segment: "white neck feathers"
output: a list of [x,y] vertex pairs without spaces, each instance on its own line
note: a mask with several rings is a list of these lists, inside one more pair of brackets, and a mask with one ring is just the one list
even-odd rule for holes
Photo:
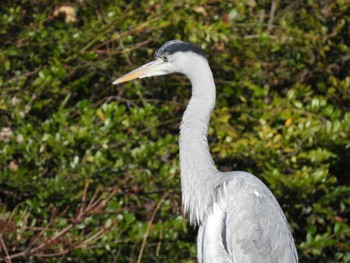
[[[196,57],[195,65],[192,65],[192,69],[196,67],[196,70],[190,70],[191,73],[183,72],[190,79],[192,86],[192,96],[183,117],[180,129],[180,157],[182,194],[182,198],[185,211],[189,213],[190,220],[191,224],[200,223],[203,219],[213,197],[215,190],[208,181],[217,181],[215,176],[218,172],[215,166],[212,158],[210,154],[207,139],[208,126],[211,113],[215,105],[215,95],[216,91],[212,73],[206,60],[200,57]],[[205,186],[211,185],[210,189]]]

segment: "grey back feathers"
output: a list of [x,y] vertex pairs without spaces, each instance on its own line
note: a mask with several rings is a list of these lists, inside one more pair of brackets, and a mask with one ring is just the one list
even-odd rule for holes
[[179,40],[171,40],[162,45],[155,53],[154,57],[157,59],[158,58],[167,57],[165,56],[171,55],[177,52],[192,52],[197,54],[205,58],[204,54],[200,48],[190,43],[181,41]]

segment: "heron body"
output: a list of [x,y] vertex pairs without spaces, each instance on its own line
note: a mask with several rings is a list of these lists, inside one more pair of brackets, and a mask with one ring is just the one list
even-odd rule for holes
[[252,262],[265,263],[291,263],[298,262],[297,254],[293,239],[286,219],[276,199],[269,189],[254,175],[244,172],[221,172],[217,170],[210,153],[207,138],[207,132],[211,113],[215,106],[216,90],[212,73],[207,60],[200,49],[190,43],[175,40],[165,43],[155,54],[155,60],[117,79],[113,84],[117,84],[134,79],[176,73],[186,74],[192,85],[192,95],[183,117],[180,129],[180,157],[182,202],[191,224],[199,226],[197,242],[197,250],[198,262],[203,263],[215,262],[220,263],[247,263]]

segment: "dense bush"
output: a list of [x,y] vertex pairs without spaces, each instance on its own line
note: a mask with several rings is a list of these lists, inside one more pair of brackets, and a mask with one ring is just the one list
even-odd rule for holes
[[266,183],[278,199],[291,225],[301,262],[350,262],[349,192],[350,146],[350,52],[349,43],[350,21],[348,1],[238,1],[185,1],[176,3],[160,1],[74,1],[2,1],[0,21],[0,236],[0,261],[61,261],[168,262],[196,262],[195,233],[181,210],[178,151],[178,126],[190,94],[189,83],[185,78],[177,75],[131,82],[119,87],[111,86],[113,79],[151,59],[155,49],[168,40],[176,38],[190,41],[201,47],[208,56],[217,84],[217,106],[213,114],[209,131],[211,151],[220,170],[244,170],[254,173]]

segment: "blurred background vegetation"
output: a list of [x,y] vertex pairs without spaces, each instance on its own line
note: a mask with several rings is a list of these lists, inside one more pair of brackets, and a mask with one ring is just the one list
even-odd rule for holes
[[78,1],[4,0],[0,7],[0,262],[196,262],[195,230],[190,227],[181,207],[178,149],[178,130],[181,117],[190,96],[189,81],[179,75],[136,81],[117,87],[110,85],[115,78],[152,59],[154,51],[168,40],[179,39],[192,42],[202,48],[207,55],[217,83],[217,106],[213,114],[209,132],[211,151],[220,170],[245,170],[253,173],[263,180],[277,197],[291,225],[301,262],[350,262],[350,171],[350,15],[350,3],[346,0],[322,1],[275,0],[191,1]]

